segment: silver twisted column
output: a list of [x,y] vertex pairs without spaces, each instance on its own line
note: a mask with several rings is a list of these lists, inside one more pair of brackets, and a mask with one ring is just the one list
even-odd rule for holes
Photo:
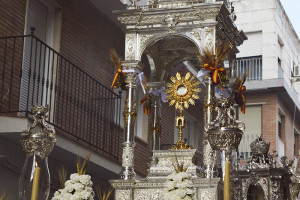
[[[210,75],[207,79],[206,82],[207,90],[205,95],[204,108],[205,120],[205,124],[207,124],[211,123],[214,118],[214,87],[213,82]],[[211,147],[207,139],[206,132],[205,134],[205,138],[203,142],[204,146],[203,151],[204,156],[203,159],[204,164],[205,176],[207,178],[213,178],[214,170],[214,166],[216,162],[216,153]]]
[[134,137],[135,123],[137,114],[136,111],[136,84],[137,74],[139,69],[138,62],[123,62],[123,71],[131,71],[126,74],[127,90],[126,94],[127,94],[125,102],[125,106],[123,114],[124,120],[125,134],[123,146],[122,159],[122,170],[120,173],[122,179],[126,180],[135,179],[134,162],[134,146],[135,148]]

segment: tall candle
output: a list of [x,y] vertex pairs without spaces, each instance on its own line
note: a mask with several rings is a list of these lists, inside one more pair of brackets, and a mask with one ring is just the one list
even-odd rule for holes
[[39,187],[40,172],[41,168],[38,167],[36,162],[35,167],[33,179],[32,192],[31,196],[31,200],[37,200]]
[[224,200],[230,200],[230,163],[227,159],[226,157],[225,168],[224,184]]

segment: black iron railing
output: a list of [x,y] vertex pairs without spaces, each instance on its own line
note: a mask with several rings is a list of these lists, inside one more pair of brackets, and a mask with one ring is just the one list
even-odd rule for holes
[[237,76],[240,77],[246,72],[248,73],[247,81],[260,80],[262,80],[262,56],[254,56],[252,57],[247,57],[239,58],[236,60],[237,66]]
[[116,94],[68,60],[46,44],[33,35],[25,35],[27,36],[0,37],[0,113],[18,113],[18,115],[28,115],[33,104],[45,105],[49,105],[49,109],[48,122],[57,128],[63,131],[77,139],[103,152],[116,159],[118,158],[120,122],[121,96]]

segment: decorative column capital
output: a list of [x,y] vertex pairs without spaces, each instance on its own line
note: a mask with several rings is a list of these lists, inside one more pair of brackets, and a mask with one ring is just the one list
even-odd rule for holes
[[150,90],[155,90],[159,89],[164,86],[165,82],[147,82],[146,84]]
[[[161,99],[161,94],[158,90],[162,88],[164,86],[165,82],[147,82],[146,84],[149,90],[150,94],[154,101],[154,103],[159,103],[161,102],[157,101]],[[155,92],[156,91],[158,92]]]
[[139,74],[132,72],[134,73],[128,73],[127,72],[126,77],[127,89],[128,87],[135,88],[136,88],[136,82],[138,75]]
[[126,61],[122,61],[122,68],[124,71],[128,70],[132,70],[137,72],[136,73],[139,71],[143,71],[141,70],[145,67],[144,66],[139,60],[124,60]]

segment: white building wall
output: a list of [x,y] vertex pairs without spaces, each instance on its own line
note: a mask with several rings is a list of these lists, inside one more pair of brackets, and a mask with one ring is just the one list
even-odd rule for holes
[[[234,2],[235,11],[237,15],[236,23],[238,28],[243,30],[248,37],[248,43],[254,43],[257,35],[253,34],[261,32],[261,39],[262,45],[257,47],[257,49],[262,48],[263,70],[263,79],[275,79],[283,77],[287,85],[289,85],[294,92],[298,91],[300,94],[300,83],[294,83],[293,87],[290,80],[293,67],[293,63],[300,65],[300,41],[291,24],[279,0],[238,0]],[[245,49],[243,45],[239,49],[241,53],[237,55],[238,57],[251,56],[257,56],[256,53],[249,54],[249,51],[245,53]],[[284,72],[281,76],[278,59],[279,57],[281,60],[281,67]],[[244,45],[248,45],[246,41]],[[299,93],[297,94],[299,98],[300,99]]]
[[275,2],[275,30],[278,36],[278,40],[283,42],[281,43],[283,44],[282,51],[282,61],[283,75],[286,82],[290,87],[295,89],[298,94],[300,91],[300,84],[298,83],[293,83],[293,88],[290,80],[292,71],[293,71],[293,66],[294,64],[299,65],[300,63],[300,40],[290,22],[279,0],[274,0]]

